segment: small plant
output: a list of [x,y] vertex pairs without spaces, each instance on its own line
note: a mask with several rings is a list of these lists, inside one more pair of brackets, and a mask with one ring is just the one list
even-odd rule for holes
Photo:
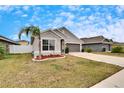
[[85,51],[89,53],[93,51],[92,50],[91,48],[86,48]]
[[84,52],[84,51],[83,47],[81,51]]
[[102,52],[105,52],[106,50],[106,48],[104,48],[103,47]]
[[1,45],[0,48],[0,59],[3,59],[5,55],[5,51],[3,47]]
[[69,48],[67,46],[65,49],[65,53],[68,54],[69,52]]
[[123,52],[123,48],[119,46],[112,48],[112,51],[110,52],[115,53],[122,53]]

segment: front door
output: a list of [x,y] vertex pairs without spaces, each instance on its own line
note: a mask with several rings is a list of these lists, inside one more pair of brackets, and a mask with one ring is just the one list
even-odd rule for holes
[[64,53],[65,47],[64,40],[62,38],[61,43],[61,53]]

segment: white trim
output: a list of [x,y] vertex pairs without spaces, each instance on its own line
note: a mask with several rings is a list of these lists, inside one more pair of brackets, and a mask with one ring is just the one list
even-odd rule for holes
[[[44,52],[51,52],[49,51],[53,52],[56,51],[56,41],[58,41],[54,38],[42,38],[41,41],[41,51]],[[46,50],[43,50],[43,46],[42,48],[43,44],[42,46],[43,42],[42,41],[44,40],[55,40],[55,45],[54,50],[48,50],[50,49]]]
[[80,52],[82,52],[82,44],[80,44]]

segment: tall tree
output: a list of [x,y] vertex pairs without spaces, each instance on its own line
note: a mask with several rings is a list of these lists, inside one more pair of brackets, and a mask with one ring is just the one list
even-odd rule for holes
[[30,25],[32,26],[28,26],[21,29],[18,35],[19,39],[21,39],[21,35],[24,34],[26,34],[27,38],[30,34],[31,42],[33,42],[32,39],[33,41],[35,37],[38,37],[39,41],[39,57],[41,57],[41,41],[40,32],[40,28],[37,26],[36,26]]

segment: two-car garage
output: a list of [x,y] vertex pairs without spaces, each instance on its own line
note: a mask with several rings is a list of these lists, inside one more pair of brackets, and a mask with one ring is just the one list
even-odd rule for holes
[[69,48],[69,52],[80,52],[80,44],[73,44],[69,43],[65,45]]

